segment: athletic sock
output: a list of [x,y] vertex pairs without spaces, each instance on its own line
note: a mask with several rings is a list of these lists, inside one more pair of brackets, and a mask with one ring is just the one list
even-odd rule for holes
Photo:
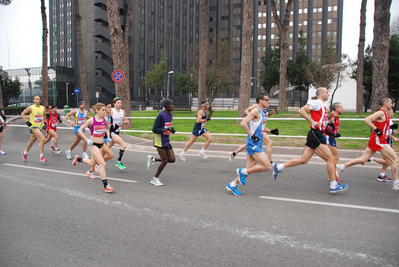
[[84,162],[82,160],[84,159],[82,157],[78,157],[77,160],[77,162]]
[[54,146],[54,138],[51,138],[51,146]]
[[126,150],[121,150],[120,148],[119,152],[119,156],[118,159],[119,163],[122,159],[123,155],[125,151]]
[[371,157],[369,160],[370,162],[374,160],[374,157]]
[[244,175],[248,175],[248,173],[246,168],[244,168],[243,170],[242,168],[242,172]]
[[385,177],[386,175],[386,173],[381,172],[380,175],[381,177]]
[[284,165],[280,163],[281,164],[277,164],[277,169],[280,171],[284,169]]
[[330,188],[331,188],[335,189],[338,185],[336,181],[332,181],[334,182],[330,182]]
[[184,149],[181,153],[183,156],[185,153]]
[[399,184],[399,180],[393,180],[393,183],[394,185],[398,185]]
[[234,182],[236,181],[232,181],[230,184],[231,187],[233,187],[237,186],[237,183]]
[[104,180],[102,180],[104,187],[105,188],[108,184],[106,179]]
[[201,153],[205,153],[205,149],[202,148],[200,152]]
[[44,155],[45,154],[40,154],[40,157],[43,157]]
[[28,155],[28,152],[25,150],[23,151],[25,155]]

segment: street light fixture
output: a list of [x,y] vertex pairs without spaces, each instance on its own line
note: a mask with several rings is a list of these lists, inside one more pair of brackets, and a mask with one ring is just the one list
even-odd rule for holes
[[170,71],[168,72],[167,85],[167,98],[170,98],[169,84],[169,80],[170,74],[173,74],[174,72],[175,71]]
[[66,83],[66,101],[67,99],[66,105],[70,104],[69,103],[69,98],[68,94],[69,96],[68,87],[69,83]]

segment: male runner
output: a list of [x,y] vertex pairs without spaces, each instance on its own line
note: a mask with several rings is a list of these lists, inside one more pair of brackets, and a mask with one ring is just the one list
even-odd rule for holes
[[[245,185],[246,183],[246,177],[251,173],[265,172],[271,169],[271,164],[267,154],[262,150],[263,135],[263,131],[266,123],[266,119],[263,110],[269,106],[270,97],[265,93],[261,93],[256,96],[257,107],[253,109],[244,119],[240,124],[248,134],[246,143],[247,159],[246,168],[241,168],[237,169],[238,176],[230,183],[225,188],[235,195],[243,195],[237,188],[238,183]],[[260,166],[256,164],[260,162]]]
[[[283,170],[284,168],[296,166],[302,164],[307,164],[310,159],[314,154],[316,150],[323,160],[325,160],[327,164],[327,171],[329,175],[330,183],[330,192],[334,193],[346,190],[349,186],[337,183],[335,176],[335,169],[334,158],[323,137],[323,133],[328,123],[328,111],[323,102],[328,101],[329,95],[328,89],[324,87],[320,87],[316,91],[317,100],[308,100],[306,105],[299,109],[299,114],[308,121],[310,122],[310,130],[307,136],[307,141],[301,157],[292,159],[289,161],[282,164],[275,163],[273,167],[273,173],[274,179],[277,179],[277,174]],[[310,111],[310,117],[306,112]]]
[[393,178],[393,189],[399,190],[398,169],[399,158],[393,149],[388,143],[386,139],[387,135],[387,130],[390,128],[389,123],[389,117],[387,112],[392,109],[392,100],[389,98],[382,98],[379,102],[380,106],[380,110],[365,118],[365,122],[373,131],[370,137],[369,141],[368,146],[361,157],[352,160],[346,163],[341,165],[337,164],[337,175],[339,176],[346,168],[357,164],[367,162],[378,150],[383,156],[383,157],[391,163],[391,167]]
[[[46,111],[44,106],[40,105],[41,101],[40,96],[34,96],[33,100],[34,104],[26,108],[21,114],[22,118],[30,129],[31,137],[24,151],[22,151],[22,157],[24,162],[28,161],[27,160],[28,152],[36,141],[38,138],[40,142],[39,147],[40,154],[39,159],[40,162],[47,162],[47,158],[46,160],[43,153],[44,149],[44,143],[45,139],[43,135],[40,130],[42,129],[46,129],[45,121],[45,115]],[[28,113],[30,115],[29,120],[25,117]]]
[[175,156],[170,140],[169,135],[176,132],[172,125],[173,115],[171,111],[173,111],[173,100],[166,98],[163,103],[164,110],[159,113],[154,123],[152,131],[156,134],[155,136],[154,145],[157,149],[160,158],[156,158],[148,154],[147,161],[147,168],[150,169],[152,165],[156,162],[161,162],[156,173],[150,182],[152,184],[156,186],[161,186],[164,184],[159,180],[159,176],[163,170],[167,163],[175,163]]
[[58,125],[58,123],[62,123],[61,117],[57,111],[57,106],[53,106],[49,105],[48,107],[49,111],[46,115],[46,123],[47,127],[46,129],[47,135],[45,139],[45,144],[46,144],[51,140],[52,144],[54,141],[54,145],[51,145],[50,148],[53,151],[57,154],[61,154],[61,150],[58,147],[58,136],[56,132],[56,129]]
[[[81,100],[78,104],[78,108],[71,111],[67,114],[66,113],[65,117],[70,126],[74,126],[74,133],[76,136],[74,141],[71,145],[69,149],[65,151],[67,158],[67,159],[71,160],[72,159],[71,154],[71,152],[79,143],[82,139],[83,145],[83,158],[89,158],[86,152],[87,146],[86,140],[79,135],[78,136],[78,131],[80,127],[84,124],[85,124],[86,120],[90,118],[88,113],[85,109],[85,102]],[[70,116],[74,116],[75,121],[73,123],[69,118]],[[82,129],[83,133],[85,132],[85,129]]]
[[119,136],[121,128],[123,123],[129,123],[128,118],[127,120],[125,112],[122,108],[121,110],[122,104],[122,99],[119,97],[115,97],[114,100],[114,107],[111,111],[111,115],[113,119],[113,123],[118,126],[111,134],[112,141],[109,145],[110,149],[116,142],[120,147],[119,152],[119,156],[115,165],[117,167],[122,170],[127,168],[122,164],[122,158],[127,146],[123,139]]
[[4,111],[5,110],[0,109],[0,155],[6,155],[6,151],[5,153],[2,149],[1,141],[2,142],[3,135],[4,129],[6,125],[6,117]]
[[199,153],[199,154],[202,158],[207,159],[207,157],[205,153],[205,151],[208,147],[212,141],[212,139],[211,135],[207,129],[205,128],[206,122],[210,120],[210,116],[207,116],[207,110],[208,110],[210,106],[209,102],[205,101],[201,102],[201,104],[202,108],[197,112],[197,117],[195,125],[194,125],[192,134],[191,138],[184,148],[180,155],[181,160],[184,162],[186,161],[185,154],[186,152],[189,148],[196,140],[199,136],[203,135],[206,139],[206,141],[203,147]]

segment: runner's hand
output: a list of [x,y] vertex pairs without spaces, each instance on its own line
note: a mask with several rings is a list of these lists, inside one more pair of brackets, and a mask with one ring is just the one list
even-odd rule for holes
[[272,134],[279,135],[279,131],[277,127],[276,129],[271,130],[270,134],[271,133]]
[[170,130],[172,134],[175,134],[176,130],[172,127],[171,126]]
[[46,130],[47,126],[46,124],[43,124],[42,129],[45,130]]
[[340,133],[336,133],[335,135],[334,133],[334,138],[338,138],[342,136],[341,135]]
[[93,145],[93,141],[88,138],[86,138],[86,142],[88,146],[89,146]]
[[380,129],[377,128],[374,130],[378,136],[381,136],[383,134]]
[[25,122],[28,127],[32,126],[32,123],[28,121]]
[[251,135],[251,139],[255,142],[258,142],[260,140],[257,136],[253,135],[252,137]]

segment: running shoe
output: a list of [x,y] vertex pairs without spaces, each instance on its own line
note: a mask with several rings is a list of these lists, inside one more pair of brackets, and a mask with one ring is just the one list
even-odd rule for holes
[[28,155],[23,152],[25,151],[22,151],[21,154],[22,154],[22,158],[24,162],[27,162],[27,157]]
[[178,155],[180,155],[181,161],[185,162],[186,160],[185,155],[181,153]]
[[82,157],[85,158],[89,158],[88,154],[85,152],[83,152]]
[[157,178],[153,178],[150,183],[153,185],[158,186],[163,186],[163,183]]
[[79,155],[76,155],[73,161],[72,160],[72,165],[75,166],[76,166],[76,165],[78,161]]
[[87,174],[89,178],[92,179],[96,179],[96,178],[92,172],[91,173],[89,169],[86,173],[86,176]]
[[277,165],[278,165],[277,161],[276,163],[274,163],[273,167],[272,171],[273,169],[272,173],[275,180],[277,180],[278,173],[282,172],[280,170],[279,172]]
[[334,193],[344,191],[348,188],[348,185],[339,184],[339,182],[336,188],[330,188],[330,193]]
[[118,161],[117,161],[115,165],[117,167],[122,170],[126,169],[126,168],[123,164],[122,162]]
[[199,153],[199,154],[202,158],[207,159],[208,158],[205,153],[205,152],[201,150]]
[[72,159],[71,155],[71,151],[69,149],[65,151],[65,153],[67,157],[68,160],[71,160]]
[[58,148],[56,149],[55,150],[56,155],[57,154],[61,154],[63,152]]
[[47,162],[47,159],[43,156],[42,155],[39,159],[40,162]]
[[377,181],[382,182],[392,182],[392,179],[387,177],[386,175],[384,176],[379,175],[377,178]]
[[148,155],[147,158],[147,169],[151,169],[152,166],[155,162],[154,157],[152,155]]
[[233,163],[233,162],[235,155],[234,157],[233,152],[230,152],[229,155],[229,160],[232,165]]
[[342,169],[343,164],[336,164],[336,177],[340,177],[340,173],[341,174],[343,170]]
[[55,151],[55,147],[54,146],[50,146],[50,149],[53,151]]
[[100,167],[97,163],[95,166],[95,171],[98,175],[100,171]]
[[0,155],[6,155],[6,152],[5,152],[1,150],[0,153]]
[[234,195],[241,196],[242,194],[242,193],[238,191],[237,186],[232,187],[230,184],[230,182],[226,187],[226,189],[233,193]]
[[248,175],[243,174],[242,172],[243,168],[238,168],[237,171],[236,171],[239,177],[239,182],[243,185],[247,184],[246,183],[246,180],[245,180]]
[[399,190],[399,184],[395,184],[397,185],[393,184],[393,189],[395,190]]
[[114,191],[114,188],[112,187],[108,184],[104,189],[104,190],[106,193],[110,193]]

